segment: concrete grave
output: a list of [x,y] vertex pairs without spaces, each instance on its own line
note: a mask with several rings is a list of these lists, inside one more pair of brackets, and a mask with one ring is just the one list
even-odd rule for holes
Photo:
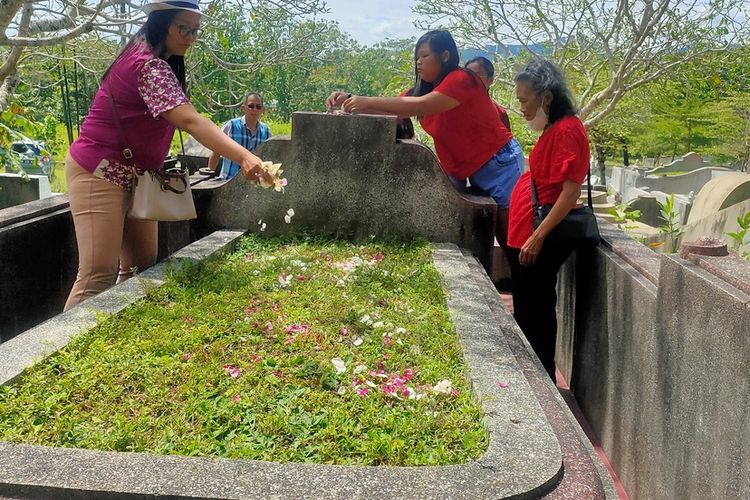
[[49,179],[46,175],[24,175],[13,173],[0,173],[0,209],[16,206],[32,201],[46,198],[52,196]]
[[701,168],[715,166],[703,159],[700,154],[693,152],[689,152],[680,158],[660,167],[654,168],[646,172],[649,175],[663,174],[670,172],[690,172]]
[[[545,384],[533,390],[523,370],[543,371],[533,364],[522,370],[518,362],[527,346],[508,344],[519,334],[507,315],[493,311],[486,301],[495,293],[489,280],[475,278],[483,271],[452,244],[434,245],[433,258],[447,289],[448,306],[463,347],[472,387],[483,406],[491,443],[481,459],[461,465],[422,467],[385,467],[337,466],[152,455],[141,453],[111,452],[0,443],[4,466],[0,470],[0,496],[25,497],[126,498],[160,497],[181,498],[390,498],[537,498],[553,491],[563,476],[563,456],[560,445],[538,400],[539,390],[547,391]],[[230,248],[242,232],[218,232],[176,253],[170,263],[162,263],[141,274],[141,279],[124,282],[0,346],[0,384],[11,382],[33,363],[66,345],[72,336],[92,328],[97,312],[115,313],[142,296],[144,286],[159,286],[167,266],[186,260],[198,260]],[[590,462],[588,475],[572,469],[581,484],[568,491],[586,491],[587,498],[615,498],[614,490],[601,465]],[[589,449],[578,460],[596,460],[593,450]],[[581,440],[580,430],[565,439]],[[498,379],[509,383],[505,389],[497,384]]]
[[618,476],[631,498],[745,498],[750,488],[750,457],[746,451],[750,445],[750,409],[744,402],[750,400],[750,345],[747,340],[750,311],[750,264],[734,256],[717,257],[658,255],[604,222],[601,226],[604,243],[591,254],[580,255],[566,263],[560,278],[560,325],[557,361]]
[[[194,194],[205,215],[201,219],[203,233],[222,228],[246,228],[252,231],[260,231],[259,220],[266,224],[266,233],[272,235],[294,232],[311,232],[349,238],[406,238],[421,236],[431,241],[450,242],[471,250],[487,269],[491,269],[496,205],[491,198],[460,194],[452,187],[432,150],[415,141],[396,141],[396,117],[298,112],[292,116],[292,137],[274,137],[262,145],[259,154],[264,160],[282,163],[288,184],[283,194],[253,187],[240,175],[229,181],[211,180],[194,187]],[[290,207],[295,213],[291,224],[284,223],[284,216]]]

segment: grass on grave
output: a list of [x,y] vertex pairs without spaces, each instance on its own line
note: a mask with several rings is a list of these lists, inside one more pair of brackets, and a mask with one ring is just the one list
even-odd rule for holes
[[356,245],[340,241],[246,237],[233,254],[173,274],[165,286],[149,291],[148,297],[114,316],[103,318],[99,325],[32,369],[16,384],[0,388],[0,439],[13,442],[107,450],[334,464],[429,465],[460,463],[480,457],[489,443],[481,409],[467,385],[463,356],[445,305],[445,297],[426,242]]

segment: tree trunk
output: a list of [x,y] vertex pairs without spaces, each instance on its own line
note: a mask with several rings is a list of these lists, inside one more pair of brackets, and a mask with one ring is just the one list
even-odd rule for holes
[[0,112],[2,112],[7,108],[8,102],[9,97],[13,95],[20,81],[18,75],[14,72],[6,77],[3,82],[0,86]]
[[605,156],[604,151],[602,147],[597,145],[596,148],[597,158],[599,171],[600,181],[600,185],[606,186],[606,177]]

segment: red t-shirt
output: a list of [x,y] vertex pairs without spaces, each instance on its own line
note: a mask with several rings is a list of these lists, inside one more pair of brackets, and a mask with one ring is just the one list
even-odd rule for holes
[[539,204],[554,204],[561,192],[564,181],[570,180],[580,184],[585,180],[589,168],[590,156],[588,136],[581,120],[575,116],[567,116],[552,124],[541,136],[535,145],[529,157],[530,171],[522,174],[511,195],[509,217],[508,246],[519,249],[533,233],[530,180],[533,173]]
[[508,114],[504,107],[497,102],[493,101],[498,113],[500,119],[502,123],[509,132],[511,131],[511,127]]
[[477,76],[461,69],[456,69],[449,73],[434,90],[456,100],[460,103],[457,107],[442,113],[422,117],[420,122],[424,130],[433,137],[437,155],[443,168],[447,174],[462,180],[473,174],[512,138],[512,134],[502,125],[495,107],[484,86]]

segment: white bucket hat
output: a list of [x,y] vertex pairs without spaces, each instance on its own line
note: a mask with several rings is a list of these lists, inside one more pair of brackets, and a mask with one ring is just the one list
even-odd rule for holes
[[200,11],[198,0],[150,0],[149,2],[143,5],[142,9],[146,14],[159,10],[169,10],[173,9],[184,10],[197,13],[206,19],[210,19],[209,17]]

